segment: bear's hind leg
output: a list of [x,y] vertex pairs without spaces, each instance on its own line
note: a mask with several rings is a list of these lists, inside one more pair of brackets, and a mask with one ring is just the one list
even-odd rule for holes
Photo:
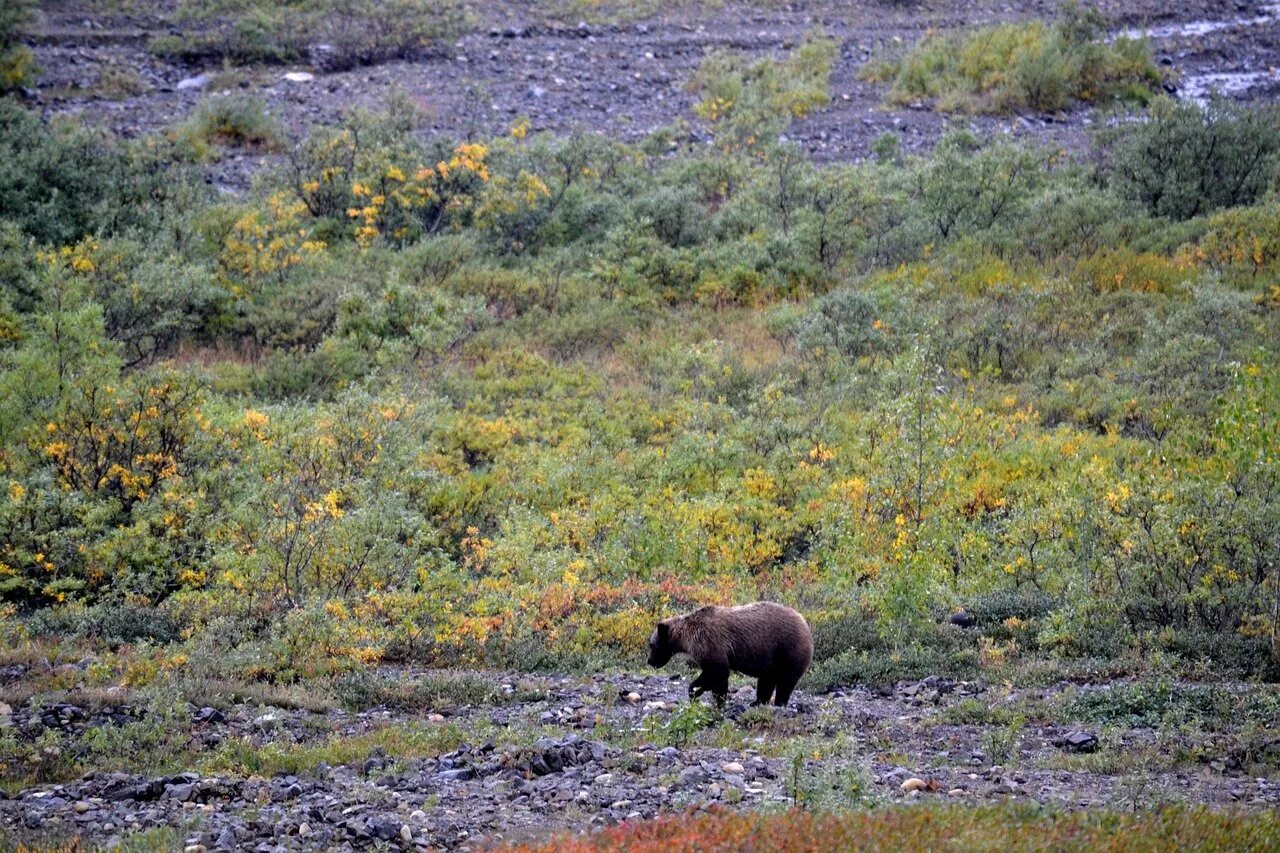
[[775,688],[775,682],[770,676],[761,676],[758,681],[757,688],[757,697],[754,705],[768,705]]
[[774,700],[775,706],[781,707],[786,706],[793,691],[799,680],[799,676],[788,674],[777,678],[776,694]]

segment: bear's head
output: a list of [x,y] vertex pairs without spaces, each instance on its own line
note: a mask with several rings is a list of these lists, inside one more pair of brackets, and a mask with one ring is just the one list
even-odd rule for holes
[[663,621],[658,623],[656,628],[649,639],[649,648],[648,663],[655,668],[659,668],[667,664],[677,651],[672,642],[669,622]]

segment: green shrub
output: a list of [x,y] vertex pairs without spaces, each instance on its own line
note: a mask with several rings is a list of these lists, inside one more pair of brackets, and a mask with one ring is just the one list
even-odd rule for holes
[[1105,178],[1124,196],[1133,199],[1154,215],[1183,221],[1222,208],[1255,203],[1268,190],[1275,176],[1280,156],[1280,108],[1252,108],[1219,99],[1206,106],[1163,98],[1153,104],[1146,121],[1123,124],[1102,134],[1101,143],[1106,154]]
[[656,715],[646,719],[643,731],[647,739],[657,744],[675,746],[685,746],[702,730],[716,726],[723,721],[723,712],[705,701],[692,700],[683,704],[678,711],[663,722]]
[[228,60],[235,63],[286,63],[311,56],[328,70],[342,70],[392,59],[411,56],[453,40],[463,33],[470,24],[464,5],[456,0],[293,0],[220,0],[208,3],[185,0],[178,15],[196,29],[188,35],[157,37],[150,48],[159,55],[187,61]]
[[77,749],[84,764],[91,767],[105,767],[154,775],[167,771],[173,772],[183,768],[190,760],[190,706],[175,697],[167,697],[148,703],[142,719],[119,725],[104,725],[91,728],[83,735]]
[[1264,205],[1226,209],[1210,217],[1204,234],[1200,239],[1194,252],[1195,259],[1219,271],[1228,279],[1248,285],[1266,282],[1280,267],[1280,203],[1272,201]]
[[826,294],[815,301],[806,317],[800,321],[794,338],[799,352],[819,358],[829,355],[835,355],[848,359],[854,359],[884,351],[887,347],[887,339],[876,307],[869,297],[853,289],[845,288]]
[[32,53],[20,42],[24,31],[33,21],[36,4],[33,0],[7,0],[0,8],[0,97],[33,85],[37,71]]
[[145,641],[161,644],[170,643],[179,638],[182,627],[171,613],[156,607],[113,603],[80,608],[45,609],[38,612],[26,623],[28,628],[35,636],[55,636],[90,639],[113,647]]
[[834,40],[816,34],[809,38],[783,61],[767,59],[751,64],[744,55],[723,52],[713,54],[704,60],[690,82],[690,88],[700,97],[694,111],[710,124],[721,146],[731,150],[749,150],[762,148],[774,142],[792,121],[826,105],[829,99],[827,87],[837,48]]
[[162,215],[176,216],[171,203],[191,204],[202,198],[208,189],[198,189],[188,164],[169,147],[152,141],[129,145],[69,119],[53,119],[47,124],[7,99],[0,101],[0,210],[40,244],[69,245],[90,234],[113,234],[133,227],[152,228]]
[[1159,638],[1162,648],[1177,655],[1193,666],[1203,665],[1215,672],[1240,678],[1257,678],[1272,683],[1280,682],[1280,658],[1268,637],[1213,633],[1199,628],[1171,633]]
[[142,94],[147,89],[147,85],[139,73],[133,68],[121,65],[113,64],[106,66],[100,73],[94,91],[98,96],[113,100],[122,100]]
[[894,79],[888,98],[898,104],[924,99],[933,100],[939,110],[984,113],[1063,110],[1078,102],[1146,101],[1161,80],[1144,42],[1122,37],[1103,42],[1104,24],[1095,12],[1082,10],[1073,3],[1066,6],[1061,17],[1050,27],[1039,22],[1003,24],[967,32],[928,35],[899,61],[881,59],[863,74],[870,79]]
[[208,98],[202,101],[180,131],[198,142],[245,148],[256,151],[269,152],[282,150],[285,142],[284,133],[279,121],[268,113],[265,103],[256,97],[239,95],[227,95]]
[[469,21],[465,5],[457,0],[314,0],[311,5],[317,22],[316,31],[333,48],[331,57],[323,57],[325,64],[333,68],[345,68],[413,55],[455,40],[466,31]]
[[1027,621],[1043,618],[1055,609],[1060,602],[1052,596],[1039,590],[998,589],[977,597],[968,603],[965,610],[974,620],[975,624],[981,627],[989,627],[1001,624],[1011,618]]
[[816,664],[804,680],[805,687],[810,690],[824,692],[840,686],[866,685],[875,686],[891,685],[900,680],[916,680],[931,675],[938,675],[962,678],[972,677],[978,672],[978,652],[972,648],[938,648],[930,646],[913,646],[900,651],[892,651],[882,648],[870,652],[853,650]]
[[1265,693],[1247,692],[1236,693],[1223,686],[1176,683],[1164,680],[1145,680],[1129,684],[1079,688],[1068,695],[1061,713],[1068,719],[1105,724],[1124,724],[1132,726],[1179,726],[1191,722],[1208,731],[1219,731],[1253,722],[1272,726],[1280,722],[1280,707],[1274,697]]
[[812,628],[814,637],[814,662],[820,664],[851,651],[881,649],[883,642],[875,614],[862,607],[851,606],[846,609],[838,611],[823,618],[813,620]]

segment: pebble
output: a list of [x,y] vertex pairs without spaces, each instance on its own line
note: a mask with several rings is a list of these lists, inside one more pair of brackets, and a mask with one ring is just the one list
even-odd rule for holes
[[283,716],[276,713],[268,713],[255,718],[253,722],[254,726],[265,730],[277,728],[283,721]]
[[211,75],[202,73],[193,77],[186,78],[180,81],[176,85],[176,89],[180,91],[187,90],[199,90],[205,88],[213,79]]

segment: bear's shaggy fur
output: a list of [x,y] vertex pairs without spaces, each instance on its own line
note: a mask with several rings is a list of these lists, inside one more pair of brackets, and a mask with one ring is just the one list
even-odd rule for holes
[[721,705],[726,701],[730,670],[758,678],[756,704],[767,704],[773,695],[774,705],[785,706],[798,682],[810,665],[813,653],[812,632],[804,617],[792,608],[772,602],[758,602],[735,607],[705,606],[689,614],[660,621],[649,641],[649,664],[661,668],[677,653],[684,653],[702,668],[700,675],[690,684],[690,695],[694,698],[709,690]]

